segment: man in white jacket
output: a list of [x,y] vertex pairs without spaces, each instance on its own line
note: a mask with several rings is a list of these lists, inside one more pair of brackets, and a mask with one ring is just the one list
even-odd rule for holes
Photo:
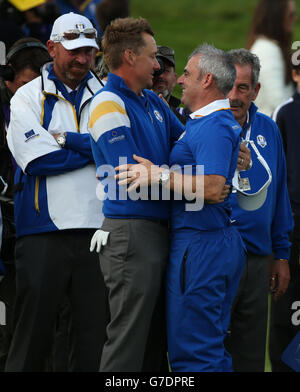
[[44,65],[40,76],[18,90],[11,101],[11,119],[7,137],[9,147],[18,165],[15,178],[17,190],[15,197],[17,295],[15,313],[14,333],[6,365],[6,371],[43,371],[51,348],[56,317],[63,300],[67,297],[70,303],[73,342],[71,364],[71,371],[98,371],[105,332],[105,290],[97,255],[88,251],[91,235],[102,224],[101,205],[95,194],[96,182],[95,170],[88,131],[88,108],[93,95],[102,87],[101,83],[90,70],[96,49],[96,31],[88,19],[80,15],[70,13],[61,16],[55,21],[47,48],[54,62]]

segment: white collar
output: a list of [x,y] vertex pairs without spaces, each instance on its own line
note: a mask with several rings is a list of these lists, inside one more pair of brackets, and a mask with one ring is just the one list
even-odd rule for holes
[[226,110],[230,109],[230,104],[229,99],[221,99],[212,102],[209,104],[201,108],[190,114],[190,117],[193,119],[206,116],[216,111],[222,110]]

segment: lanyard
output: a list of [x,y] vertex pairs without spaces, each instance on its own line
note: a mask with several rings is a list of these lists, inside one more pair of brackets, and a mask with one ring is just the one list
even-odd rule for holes
[[[242,138],[243,143],[244,142],[243,144],[247,147],[248,147],[249,139],[250,141],[251,131],[251,124],[250,124],[247,130],[245,138]],[[247,123],[249,123],[249,111],[247,114]]]

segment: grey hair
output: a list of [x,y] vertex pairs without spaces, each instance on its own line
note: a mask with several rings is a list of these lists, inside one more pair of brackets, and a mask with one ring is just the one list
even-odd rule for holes
[[210,73],[212,74],[217,86],[218,90],[226,96],[230,92],[234,85],[236,77],[236,71],[234,63],[231,56],[230,56],[222,50],[216,48],[212,45],[205,43],[196,48],[189,57],[189,59],[197,55],[200,55],[198,66],[200,72],[199,77],[203,77],[205,74]]
[[259,58],[248,50],[243,48],[239,48],[241,49],[234,49],[229,51],[228,53],[232,58],[235,64],[242,66],[246,65],[250,65],[252,71],[251,74],[251,80],[252,86],[254,89],[257,85],[259,80],[259,76],[261,67]]

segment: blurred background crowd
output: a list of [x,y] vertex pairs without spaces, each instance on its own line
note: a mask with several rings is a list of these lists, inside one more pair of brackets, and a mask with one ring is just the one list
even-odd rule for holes
[[[233,4],[225,0],[214,0],[210,2],[203,0],[153,0],[146,2],[139,0],[0,0],[0,41],[4,42],[7,54],[16,41],[25,37],[33,37],[45,44],[49,38],[53,23],[59,15],[71,12],[82,14],[89,18],[98,32],[99,58],[101,57],[101,37],[107,25],[116,18],[130,16],[136,17],[141,16],[149,21],[155,33],[156,43],[173,49],[171,58],[174,59],[167,65],[172,66],[175,75],[175,64],[174,51],[176,59],[176,74],[181,75],[188,56],[196,46],[204,42],[208,42],[226,51],[232,49],[244,47],[250,50],[259,57],[261,64],[260,82],[262,87],[256,103],[260,111],[272,117],[276,108],[291,97],[296,90],[296,80],[292,70],[292,57],[300,48],[300,24],[298,23],[296,10],[300,8],[300,0],[244,0]],[[299,240],[295,249],[296,267],[293,276],[299,275]],[[179,98],[181,92],[178,85],[174,86],[178,77],[174,75],[173,95]],[[290,296],[294,300],[299,299],[297,287]],[[295,60],[300,62],[300,57],[295,56]],[[296,230],[300,234],[300,223]],[[299,215],[294,211],[295,216]]]

